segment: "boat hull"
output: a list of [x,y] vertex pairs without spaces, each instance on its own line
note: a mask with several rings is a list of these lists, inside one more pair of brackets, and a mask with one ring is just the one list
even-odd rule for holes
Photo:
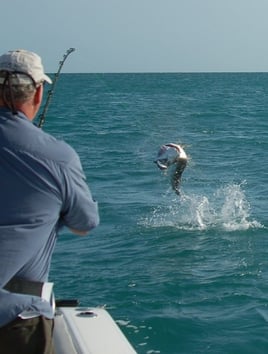
[[55,320],[54,341],[56,354],[137,354],[109,313],[105,309],[101,308],[62,307],[58,307],[56,313]]

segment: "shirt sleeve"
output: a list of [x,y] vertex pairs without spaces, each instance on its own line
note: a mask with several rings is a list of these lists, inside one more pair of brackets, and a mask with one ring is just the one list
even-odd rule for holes
[[54,312],[52,308],[48,302],[37,296],[27,295],[23,294],[11,293],[3,289],[0,289],[0,327],[4,326],[15,319],[22,311],[26,310],[30,311],[34,311],[38,314],[41,314],[48,318],[52,319],[54,316]]
[[82,168],[78,155],[74,152],[71,162],[64,166],[62,170],[64,182],[63,199],[63,204],[61,214],[61,222],[69,228],[87,232],[96,227],[99,223],[98,203],[93,199],[89,188],[87,184],[85,175]]

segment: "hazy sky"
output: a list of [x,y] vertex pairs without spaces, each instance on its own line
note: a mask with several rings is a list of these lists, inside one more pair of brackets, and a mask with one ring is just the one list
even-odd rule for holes
[[62,57],[68,48],[73,47],[77,50],[70,55],[61,72],[175,72],[232,71],[268,71],[268,0],[9,0],[1,0],[1,53],[11,49],[23,48],[35,51],[41,55],[47,72],[55,72]]

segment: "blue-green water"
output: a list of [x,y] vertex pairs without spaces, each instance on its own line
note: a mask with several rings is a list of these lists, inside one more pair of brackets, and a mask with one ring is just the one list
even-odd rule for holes
[[[92,306],[105,305],[139,354],[197,354],[201,353],[224,354],[263,354],[268,352],[268,235],[267,231],[268,165],[268,74],[227,74],[62,74],[58,82],[47,117],[44,129],[69,142],[79,153],[93,194],[99,203],[101,223],[86,239],[73,236],[67,230],[59,237],[51,269],[51,280],[55,282],[56,298],[80,298],[81,304]],[[168,175],[163,175],[153,162],[160,145],[168,142],[183,143],[190,160],[184,172],[180,198],[171,189]]]

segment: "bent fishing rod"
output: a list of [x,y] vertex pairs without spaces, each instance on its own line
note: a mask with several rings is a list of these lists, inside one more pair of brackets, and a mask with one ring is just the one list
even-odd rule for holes
[[65,61],[69,55],[70,54],[74,51],[75,51],[75,48],[69,48],[64,55],[62,60],[59,63],[59,67],[57,72],[54,76],[54,78],[52,82],[52,85],[50,90],[48,90],[46,102],[45,102],[42,113],[39,116],[39,122],[37,126],[40,128],[42,128],[45,122],[45,118],[48,108],[50,102],[53,94],[56,83],[59,77],[60,72],[63,66]]

